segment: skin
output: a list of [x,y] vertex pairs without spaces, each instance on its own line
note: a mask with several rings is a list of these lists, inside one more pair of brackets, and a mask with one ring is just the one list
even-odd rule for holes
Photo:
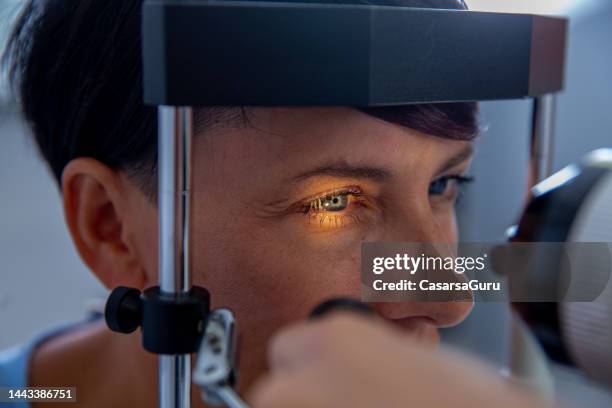
[[[315,305],[332,296],[360,296],[360,245],[362,241],[457,242],[454,206],[457,189],[452,181],[440,195],[429,195],[429,184],[440,177],[461,175],[467,171],[472,154],[472,143],[434,137],[369,116],[353,109],[339,108],[260,108],[252,110],[249,127],[218,125],[194,138],[193,255],[193,283],[210,289],[213,307],[230,307],[236,314],[241,337],[240,392],[244,392],[267,369],[266,346],[277,329],[303,319]],[[157,285],[157,209],[125,174],[90,158],[76,158],[64,168],[62,183],[65,216],[73,241],[84,262],[108,289],[121,285],[142,288]],[[79,406],[145,407],[156,404],[157,357],[142,350],[138,333],[123,335],[110,332],[100,321],[75,332],[55,337],[41,345],[32,356],[30,384],[77,386]],[[472,308],[471,302],[419,303],[372,303],[381,318],[390,321],[420,343],[434,345],[438,342],[437,328],[459,324]],[[349,187],[349,205],[342,211],[304,213],[314,198]],[[198,394],[194,392],[194,406],[202,406]]]

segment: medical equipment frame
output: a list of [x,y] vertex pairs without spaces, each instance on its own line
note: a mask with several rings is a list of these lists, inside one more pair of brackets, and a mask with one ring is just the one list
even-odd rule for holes
[[[144,103],[158,107],[159,233],[159,289],[163,295],[178,300],[189,295],[191,287],[191,232],[193,145],[193,108],[207,106],[386,106],[408,104],[534,98],[531,157],[539,178],[550,169],[554,123],[554,94],[563,88],[567,21],[563,19],[529,15],[350,4],[322,4],[311,1],[293,2],[166,0],[146,0],[143,5],[142,19],[144,86]],[[188,408],[191,404],[191,354],[160,354],[159,377],[159,406],[165,408]]]

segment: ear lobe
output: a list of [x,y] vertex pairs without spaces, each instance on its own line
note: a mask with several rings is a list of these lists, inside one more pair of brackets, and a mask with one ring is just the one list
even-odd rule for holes
[[146,275],[143,266],[128,240],[133,234],[131,229],[135,227],[128,222],[134,216],[129,213],[129,208],[118,173],[96,160],[89,158],[78,158],[71,161],[65,168],[62,175],[62,185],[64,212],[67,224],[74,243],[83,261],[94,273],[107,288],[113,288],[120,285],[143,288],[146,281]]

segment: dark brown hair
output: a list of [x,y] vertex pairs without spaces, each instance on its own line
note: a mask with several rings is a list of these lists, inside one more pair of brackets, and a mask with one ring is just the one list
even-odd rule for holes
[[[126,171],[147,194],[155,195],[156,189],[157,125],[156,110],[142,103],[142,82],[140,28],[141,0],[27,0],[9,38],[3,61],[26,120],[30,125],[40,150],[58,182],[67,163],[74,158],[84,156],[95,158],[113,168]],[[468,140],[478,134],[477,103],[452,103],[359,109],[367,114],[435,136]],[[312,2],[391,5],[413,7],[466,9],[462,0],[300,0]],[[203,108],[197,111],[199,130],[205,130],[210,123],[236,119],[236,115],[228,114],[227,109]]]

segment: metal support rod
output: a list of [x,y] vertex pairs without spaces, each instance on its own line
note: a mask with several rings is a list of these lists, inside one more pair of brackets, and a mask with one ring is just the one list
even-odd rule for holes
[[[517,315],[513,312],[510,333],[510,351],[509,370],[513,381],[531,390],[546,399],[550,400],[554,399],[554,386],[551,373],[543,351]],[[533,104],[532,127],[530,145],[529,188],[551,175],[554,151],[556,94],[549,94],[534,99]]]
[[530,153],[531,167],[531,174],[530,187],[545,179],[552,174],[552,168],[554,153],[555,120],[556,118],[556,94],[548,94],[534,99],[533,106],[532,127]]
[[[158,110],[158,162],[159,184],[158,194],[159,226],[159,280],[161,292],[166,295],[176,297],[190,290],[191,286],[190,273],[190,224],[192,151],[192,108],[160,106]],[[190,354],[183,355],[160,355],[159,360],[159,406],[163,408],[189,408],[191,400],[190,395]]]

